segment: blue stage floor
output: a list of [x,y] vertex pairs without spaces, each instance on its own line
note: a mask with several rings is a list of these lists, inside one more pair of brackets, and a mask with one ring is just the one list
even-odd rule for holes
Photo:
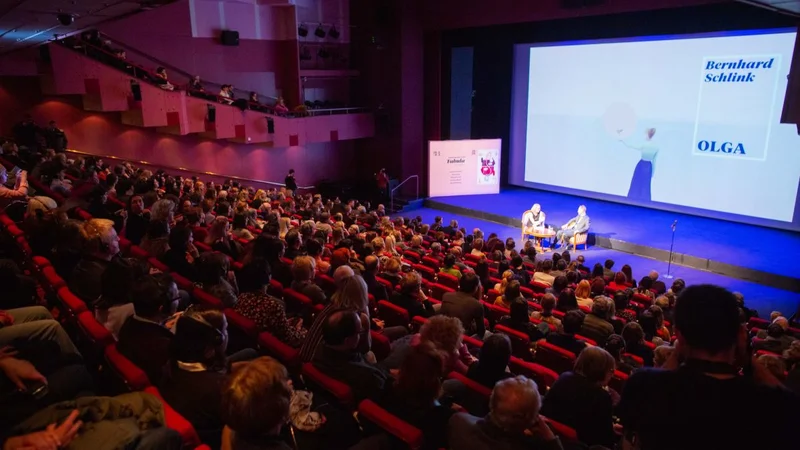
[[[540,203],[547,216],[547,222],[560,225],[575,216],[578,204],[585,204],[591,220],[591,232],[597,235],[669,251],[671,235],[670,225],[677,219],[678,223],[674,251],[680,253],[761,271],[795,278],[800,277],[800,233],[791,232],[627,205],[531,189],[511,188],[498,194],[431,198],[430,200],[450,205],[511,217],[518,217],[534,203]],[[519,230],[511,235],[519,236]]]
[[[723,286],[732,291],[741,292],[745,297],[748,307],[757,309],[761,317],[768,317],[771,311],[780,311],[788,316],[794,313],[800,303],[800,293],[790,292],[705,271],[672,265],[672,274],[677,278],[682,278],[689,284],[699,284],[708,283]],[[597,247],[591,247],[585,251],[581,250],[577,252],[584,255],[589,266],[607,259],[614,259],[616,268],[626,264],[632,265],[634,277],[641,278],[651,270],[655,270],[662,274],[667,273],[667,263],[623,252]],[[421,216],[425,223],[432,223],[435,216],[442,216],[446,220],[455,219],[470,232],[476,226],[488,234],[494,232],[503,238],[510,237],[519,240],[521,229],[428,208],[407,212],[407,216]],[[512,191],[517,195],[516,202],[529,206],[535,201],[541,202],[548,213],[554,215],[548,218],[558,223],[565,221],[574,215],[571,204],[569,209],[554,202],[553,194],[537,195],[535,200],[531,200],[532,191],[525,191],[525,195]],[[451,197],[445,200],[449,203],[456,199],[460,206],[486,208],[488,204],[494,210],[506,207],[509,214],[520,209],[512,210],[514,201],[502,198],[509,194],[508,190],[500,196],[489,195],[469,197]],[[683,242],[676,238],[676,249],[680,241],[684,252],[693,249],[703,253],[706,246],[715,247],[717,252],[723,252],[724,245],[704,242],[695,237],[691,241],[695,247],[688,245],[688,235]],[[592,201],[586,200],[586,204],[591,217],[610,212],[609,209],[593,208]],[[659,220],[647,219],[655,223],[676,215],[657,211],[643,210],[653,214],[663,215]],[[730,252],[737,254],[742,258],[747,258],[751,255],[746,251],[731,248]],[[795,267],[799,264],[792,259],[794,251],[784,259]],[[666,245],[669,246],[669,222],[664,233]],[[630,227],[637,235],[645,236],[646,229],[640,232],[634,227]],[[730,223],[723,223],[727,226],[742,227],[747,226]],[[692,217],[687,222],[706,220]],[[680,231],[689,234],[688,225]],[[765,230],[769,233],[783,233],[772,230]],[[653,230],[649,230],[654,237],[657,233]],[[593,230],[597,226],[593,218]],[[621,205],[614,205],[623,208],[631,208]],[[441,201],[446,199],[438,198],[434,200]],[[682,215],[680,225],[684,223]],[[728,255],[733,259],[736,255]]]

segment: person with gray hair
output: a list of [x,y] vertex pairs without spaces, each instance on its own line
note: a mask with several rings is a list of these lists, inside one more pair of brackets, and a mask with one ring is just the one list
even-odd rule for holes
[[490,413],[482,419],[466,413],[455,414],[450,420],[448,426],[448,440],[451,450],[554,450],[563,449],[559,438],[555,436],[539,413],[541,399],[536,382],[522,375],[500,381],[495,385],[490,398]]
[[587,347],[578,357],[572,371],[563,373],[548,392],[542,407],[542,413],[549,418],[574,428],[577,432],[579,440],[588,445],[601,445],[613,449],[617,439],[614,429],[612,398],[606,388],[616,368],[614,356],[600,347]]
[[597,345],[604,346],[607,339],[610,335],[614,334],[614,328],[610,321],[613,302],[607,296],[599,296],[594,299],[591,313],[586,315],[584,322],[581,329],[580,334],[595,341]]

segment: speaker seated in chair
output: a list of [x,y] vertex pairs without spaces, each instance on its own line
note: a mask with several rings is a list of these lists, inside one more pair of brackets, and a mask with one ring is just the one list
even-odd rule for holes
[[530,239],[535,231],[544,230],[545,226],[545,213],[541,210],[541,206],[538,204],[534,204],[531,209],[524,212],[522,216],[522,238],[523,242],[528,239]]

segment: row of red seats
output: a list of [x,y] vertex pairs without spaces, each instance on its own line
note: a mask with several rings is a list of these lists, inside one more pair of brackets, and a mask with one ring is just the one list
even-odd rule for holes
[[91,347],[90,352],[83,352],[90,364],[96,352],[104,356],[107,364],[95,367],[100,370],[105,366],[124,376],[127,385],[133,390],[143,390],[158,397],[162,401],[167,426],[179,432],[185,445],[199,449],[209,449],[201,443],[199,437],[190,423],[165,402],[156,388],[150,386],[145,373],[117,351],[115,340],[109,331],[95,319],[94,315],[82,300],[72,293],[47,259],[43,257],[33,255],[24,233],[7,215],[3,214],[0,218],[0,231],[13,239],[17,243],[21,264],[28,272],[37,277],[43,287],[48,300],[57,299],[60,322],[68,329],[79,329],[79,335],[76,343],[82,348]]

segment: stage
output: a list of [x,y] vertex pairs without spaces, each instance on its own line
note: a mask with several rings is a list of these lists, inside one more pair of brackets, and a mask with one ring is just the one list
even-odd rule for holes
[[547,216],[547,223],[557,227],[576,215],[578,205],[584,204],[591,219],[589,245],[642,256],[664,262],[668,261],[672,234],[670,225],[678,219],[674,245],[673,264],[715,273],[788,291],[800,292],[800,261],[796,256],[800,248],[800,233],[791,232],[622,204],[524,188],[510,188],[496,194],[429,198],[425,202],[425,207],[517,228],[517,232],[511,236],[518,240],[521,214],[535,203],[539,203]]

